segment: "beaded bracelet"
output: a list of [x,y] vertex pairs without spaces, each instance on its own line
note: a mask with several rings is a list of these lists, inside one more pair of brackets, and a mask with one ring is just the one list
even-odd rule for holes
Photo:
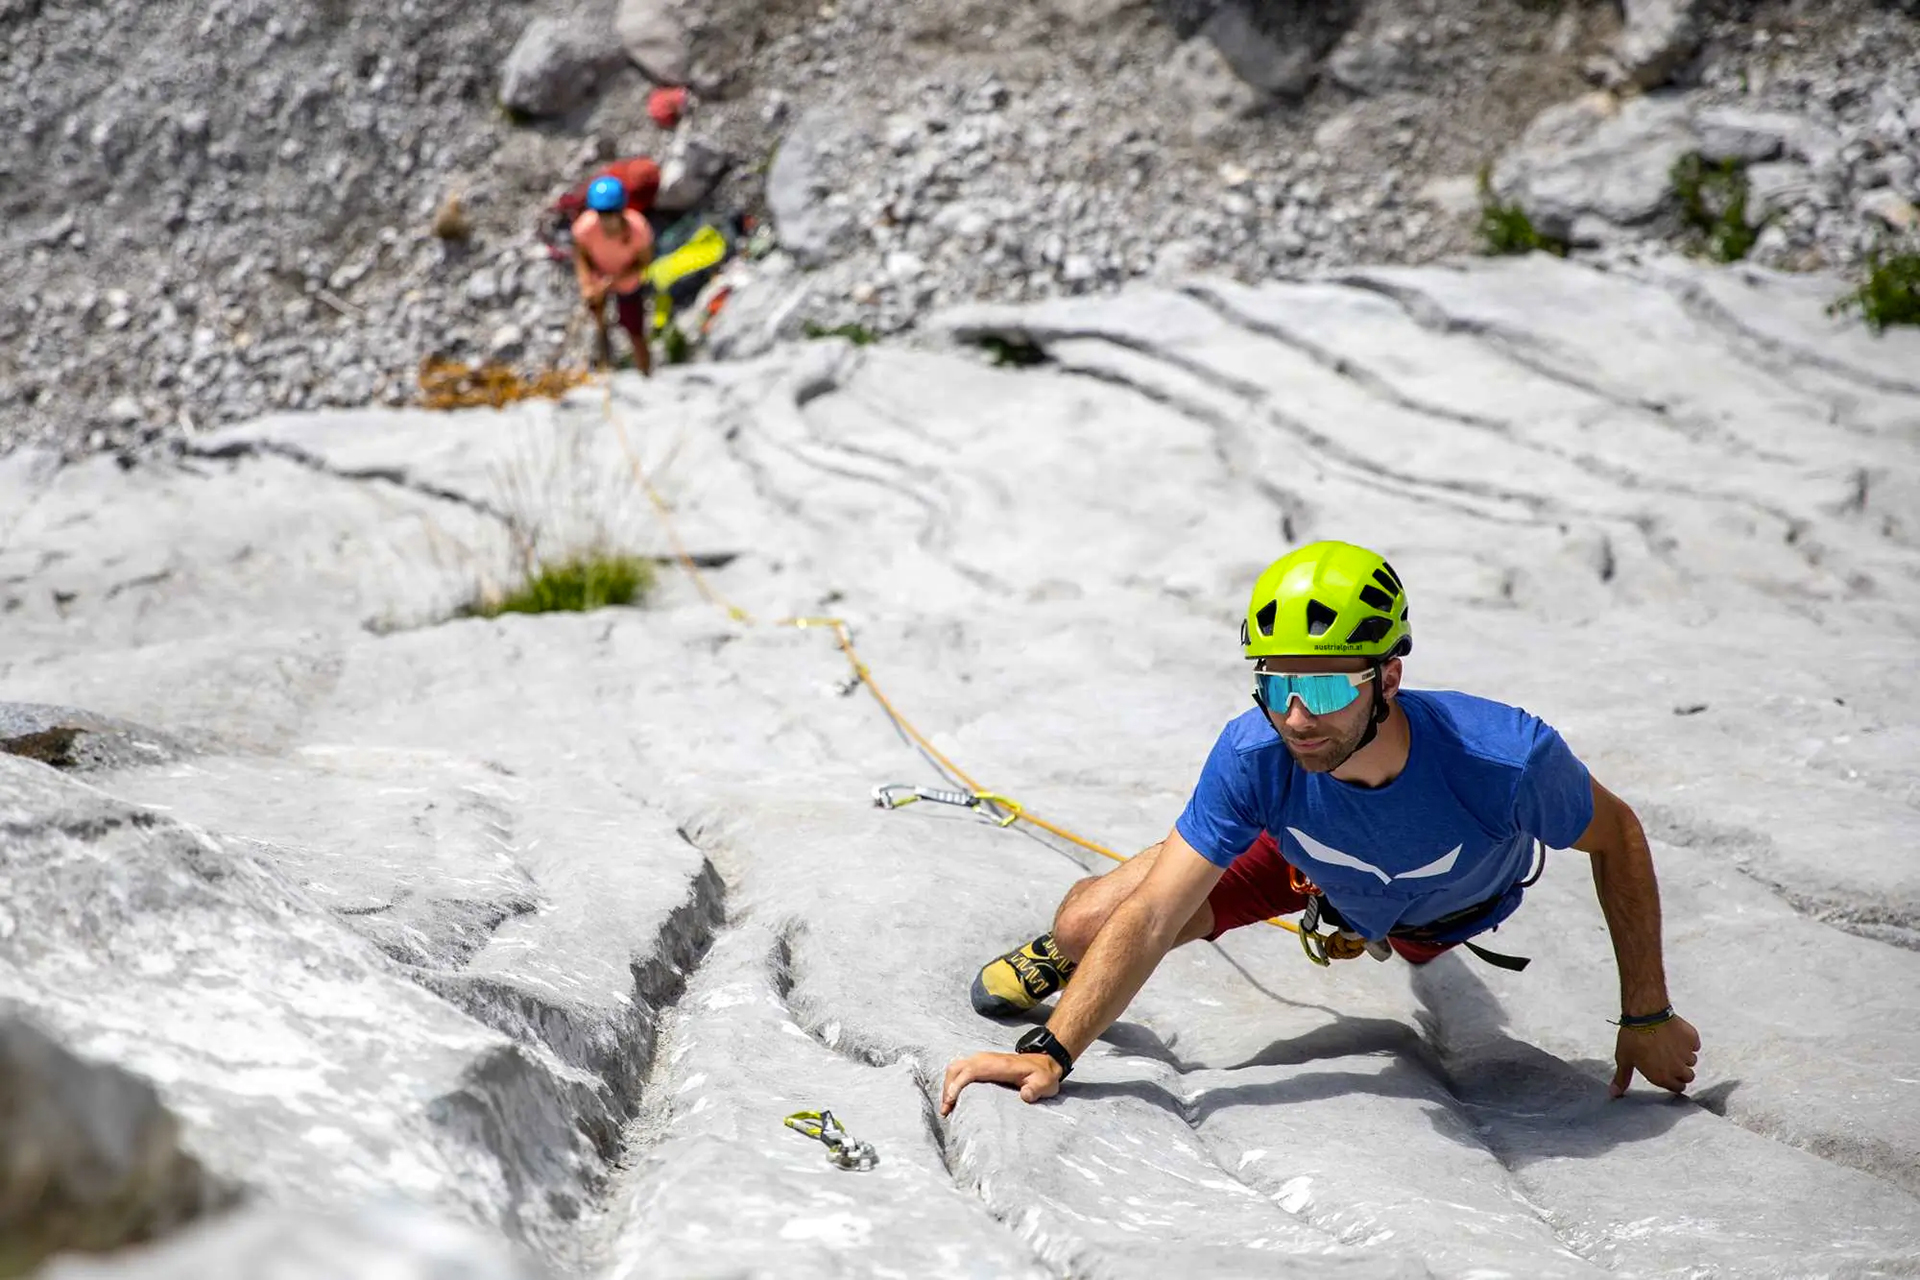
[[1649,1030],[1672,1020],[1676,1015],[1670,1004],[1657,1012],[1645,1015],[1631,1015],[1623,1013],[1615,1025],[1623,1028],[1641,1030]]

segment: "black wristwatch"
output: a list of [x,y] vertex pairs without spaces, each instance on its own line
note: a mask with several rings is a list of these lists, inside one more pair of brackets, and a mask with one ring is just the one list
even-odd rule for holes
[[1045,1026],[1029,1030],[1016,1042],[1016,1053],[1044,1053],[1053,1058],[1060,1067],[1062,1079],[1071,1074],[1073,1067],[1073,1057]]

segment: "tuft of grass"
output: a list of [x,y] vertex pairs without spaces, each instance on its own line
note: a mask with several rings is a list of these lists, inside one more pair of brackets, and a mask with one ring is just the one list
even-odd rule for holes
[[666,364],[670,366],[688,363],[694,358],[693,344],[678,324],[670,322],[661,334],[662,355]]
[[1478,180],[1481,208],[1478,230],[1482,252],[1490,256],[1523,255],[1537,251],[1564,257],[1569,253],[1568,243],[1538,231],[1520,205],[1501,203],[1492,190],[1490,165],[1480,169]]
[[1747,221],[1749,186],[1744,164],[1731,159],[1710,163],[1695,152],[1676,161],[1669,176],[1680,202],[1683,219],[1695,236],[1700,249],[1718,263],[1740,262],[1751,251],[1762,227]]
[[611,606],[625,606],[645,597],[654,584],[656,575],[652,561],[633,555],[597,550],[577,554],[556,562],[539,564],[519,587],[499,598],[478,600],[468,609],[469,615],[490,618],[506,613],[584,612]]
[[803,323],[802,330],[805,336],[810,339],[843,338],[857,346],[872,345],[878,341],[878,337],[871,328],[853,321],[829,329],[815,321],[809,320]]
[[1866,278],[1854,289],[1829,305],[1828,314],[1837,315],[1857,311],[1870,329],[1877,334],[1894,325],[1920,325],[1920,252],[1898,252],[1889,254],[1877,249],[1869,254]]

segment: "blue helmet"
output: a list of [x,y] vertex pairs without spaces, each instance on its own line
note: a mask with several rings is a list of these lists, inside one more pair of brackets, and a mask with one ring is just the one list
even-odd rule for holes
[[612,176],[603,176],[593,181],[588,188],[586,204],[590,210],[602,212],[620,211],[626,207],[627,193],[624,185],[619,179]]

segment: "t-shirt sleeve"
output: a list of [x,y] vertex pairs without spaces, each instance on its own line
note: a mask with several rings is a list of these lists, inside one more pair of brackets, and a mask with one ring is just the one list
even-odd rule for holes
[[1203,858],[1224,868],[1254,843],[1264,828],[1256,812],[1253,790],[1244,758],[1236,748],[1231,724],[1223,732],[1210,753],[1191,798],[1176,823],[1176,830]]
[[1587,767],[1576,757],[1558,732],[1544,722],[1536,722],[1536,736],[1515,793],[1514,816],[1517,827],[1555,849],[1570,848],[1592,821],[1593,812],[1592,783]]

